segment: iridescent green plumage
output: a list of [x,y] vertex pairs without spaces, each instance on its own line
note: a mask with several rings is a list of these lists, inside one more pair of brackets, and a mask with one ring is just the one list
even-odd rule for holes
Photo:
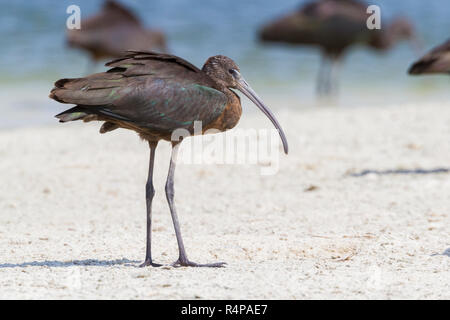
[[84,78],[72,79],[63,79],[56,82],[51,97],[60,102],[77,104],[77,106],[56,116],[62,121],[67,121],[83,119],[79,114],[96,115],[102,120],[120,121],[127,122],[134,126],[155,130],[161,133],[168,133],[178,128],[192,129],[194,121],[201,121],[204,128],[218,118],[224,110],[227,103],[227,96],[214,88],[214,82],[199,69],[186,61],[171,55],[142,52],[133,52],[123,58],[115,60],[106,65],[112,68],[106,72],[94,74]]

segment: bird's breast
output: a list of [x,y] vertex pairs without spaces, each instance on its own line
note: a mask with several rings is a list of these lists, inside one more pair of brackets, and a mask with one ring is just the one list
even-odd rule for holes
[[242,113],[242,109],[240,100],[239,96],[235,93],[230,90],[226,93],[228,100],[227,104],[223,111],[216,120],[204,128],[204,132],[209,129],[216,129],[220,131],[225,131],[234,128],[238,123]]

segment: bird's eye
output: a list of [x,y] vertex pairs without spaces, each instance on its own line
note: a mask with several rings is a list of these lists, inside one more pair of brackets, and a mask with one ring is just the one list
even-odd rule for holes
[[240,74],[239,73],[236,69],[235,69],[230,69],[228,70],[230,74],[234,77],[235,77]]

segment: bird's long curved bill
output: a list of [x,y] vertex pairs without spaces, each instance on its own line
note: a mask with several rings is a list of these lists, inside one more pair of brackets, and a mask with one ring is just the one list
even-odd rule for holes
[[270,110],[262,101],[253,90],[245,80],[239,75],[237,79],[236,78],[238,85],[237,89],[247,96],[271,121],[277,130],[281,138],[285,154],[288,154],[288,143],[285,135],[280,125],[273,114]]

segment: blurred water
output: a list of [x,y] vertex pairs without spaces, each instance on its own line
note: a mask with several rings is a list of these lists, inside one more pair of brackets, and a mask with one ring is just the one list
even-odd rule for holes
[[[223,54],[231,57],[240,65],[242,73],[273,109],[310,107],[315,105],[315,86],[319,57],[315,49],[284,46],[263,46],[256,41],[256,31],[260,25],[298,6],[306,1],[292,0],[277,1],[261,0],[162,0],[142,1],[122,0],[124,4],[135,10],[146,25],[160,28],[166,32],[171,52],[183,57],[200,67],[210,55]],[[82,18],[97,12],[102,4],[102,0],[76,1],[41,0],[37,1],[16,0],[12,1],[0,0],[1,7],[0,14],[0,110],[3,116],[0,120],[0,128],[21,125],[54,122],[52,115],[64,108],[46,98],[54,81],[62,77],[76,77],[84,74],[88,68],[88,59],[84,53],[65,47],[65,23],[68,16],[66,9],[71,3],[81,6]],[[368,106],[382,103],[391,104],[415,101],[448,100],[450,78],[445,76],[427,77],[408,77],[405,70],[417,56],[405,42],[384,55],[375,54],[362,48],[352,51],[347,57],[341,71],[340,96],[340,105],[355,105]],[[416,27],[427,49],[450,38],[450,0],[372,0],[367,3],[380,5],[385,21],[396,15],[408,16],[416,23]],[[97,71],[104,69],[100,64]]]

